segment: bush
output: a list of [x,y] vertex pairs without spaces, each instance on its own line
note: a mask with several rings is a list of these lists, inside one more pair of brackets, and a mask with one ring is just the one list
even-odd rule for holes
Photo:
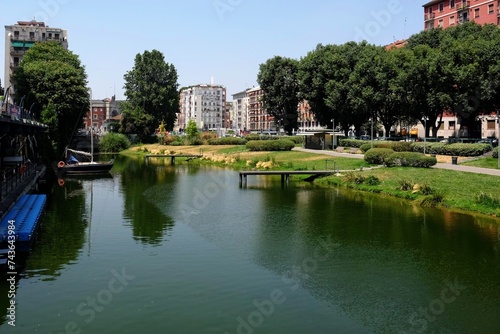
[[500,199],[489,194],[487,194],[483,192],[482,192],[476,196],[476,202],[483,205],[491,207],[496,207],[500,206]]
[[242,138],[234,137],[222,137],[224,138],[220,138],[212,139],[208,140],[208,144],[211,145],[245,145],[247,142],[247,140]]
[[394,153],[394,150],[387,148],[374,148],[367,151],[364,156],[364,160],[369,163],[372,164],[384,164],[385,160],[386,159]]
[[105,152],[112,153],[119,152],[126,149],[130,147],[131,144],[129,140],[125,135],[117,133],[109,133],[102,137],[99,143],[99,148],[101,152]]
[[375,176],[373,175],[371,175],[367,177],[364,182],[365,184],[373,186],[378,185],[381,183],[379,179]]
[[493,155],[492,153],[493,158],[498,158],[499,147],[496,147],[493,151]]
[[[426,153],[431,154],[447,155],[456,156],[478,156],[486,153],[491,151],[492,147],[490,144],[480,143],[455,143],[451,144],[443,143],[425,143]],[[412,151],[417,152],[423,153],[424,149],[424,143],[422,142],[412,144]]]
[[[373,144],[373,148],[382,148],[391,149],[396,152],[408,152],[412,151],[412,143],[410,142],[388,141],[374,141]],[[365,143],[360,146],[360,150],[365,153],[367,151],[372,148],[372,143]]]
[[201,133],[201,139],[204,141],[210,141],[208,140],[213,139],[217,138],[217,133],[209,131],[204,131],[206,132]]
[[403,191],[406,191],[413,190],[415,184],[413,181],[409,180],[400,180],[398,181],[399,185],[399,189]]
[[277,140],[282,138],[278,136],[265,135],[263,134],[249,134],[243,137],[243,138],[247,140],[248,141],[253,141],[270,140]]
[[385,164],[390,167],[396,166],[413,167],[429,167],[434,165],[438,162],[435,157],[431,157],[415,152],[396,152],[388,156],[385,160]]
[[348,147],[359,148],[362,147],[360,146],[367,143],[367,141],[355,139],[351,139],[343,138],[339,140],[339,145],[344,147]]
[[303,144],[304,142],[304,136],[297,135],[295,136],[284,136],[279,139],[284,139],[292,141],[296,144]]
[[267,140],[257,141],[253,140],[246,143],[246,148],[252,151],[289,151],[295,147],[295,143],[289,140],[278,139],[280,140]]

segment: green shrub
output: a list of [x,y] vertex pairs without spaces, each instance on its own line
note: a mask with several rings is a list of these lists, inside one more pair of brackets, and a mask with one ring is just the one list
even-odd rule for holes
[[190,138],[189,139],[189,144],[195,146],[199,145],[203,145],[203,141],[201,137],[199,136],[195,136]]
[[444,195],[440,192],[436,192],[429,196],[428,196],[422,200],[421,205],[421,206],[426,207],[434,207],[438,206],[438,204],[442,203],[444,199]]
[[385,160],[395,152],[391,149],[385,148],[374,148],[367,151],[364,156],[364,160],[369,163],[372,164],[384,164]]
[[184,146],[184,142],[182,141],[175,141],[171,143],[170,142],[170,146]]
[[375,176],[373,175],[369,175],[364,181],[365,184],[373,186],[378,185],[381,183],[379,179]]
[[283,139],[290,140],[292,141],[296,144],[303,144],[304,142],[304,136],[297,135],[295,136],[284,136],[280,138]]
[[225,137],[221,138],[217,138],[208,140],[208,144],[211,145],[245,145],[247,142],[247,140],[242,138],[236,137]]
[[254,141],[271,140],[277,140],[282,138],[283,137],[267,135],[263,134],[249,134],[243,137],[243,138],[247,140],[248,141]]
[[345,147],[349,147],[358,148],[362,147],[360,146],[369,142],[363,140],[343,138],[339,140],[339,145]]
[[[490,144],[480,143],[454,143],[450,144],[444,143],[425,143],[425,149],[426,153],[431,154],[447,155],[456,156],[478,156],[489,152],[492,148]],[[423,153],[424,149],[424,142],[420,142],[412,144],[412,151],[417,152]]]
[[390,167],[398,166],[411,167],[429,167],[435,165],[437,162],[436,158],[424,155],[420,153],[414,152],[396,152],[388,156],[385,160],[385,164]]
[[[408,152],[412,151],[412,142],[389,141],[374,141],[373,144],[373,148],[380,148],[391,149],[396,152]],[[365,143],[360,146],[360,151],[365,152],[372,148],[372,144],[371,142],[369,143]]]
[[295,147],[295,143],[289,140],[278,139],[280,140],[266,140],[258,141],[254,140],[246,142],[246,148],[252,151],[289,151]]
[[422,184],[424,185],[421,185],[419,191],[424,195],[431,195],[435,193],[436,191],[430,186],[426,184]]
[[117,133],[109,133],[102,137],[99,143],[99,148],[101,152],[113,152],[111,153],[119,152],[126,149],[130,147],[131,144],[129,140],[125,135]]
[[[362,144],[359,148],[362,153],[365,153],[372,148],[372,145],[369,143],[364,143],[366,144]],[[376,146],[374,145],[373,147],[375,148]]]
[[499,147],[496,147],[493,151],[493,155],[492,153],[493,158],[498,158]]

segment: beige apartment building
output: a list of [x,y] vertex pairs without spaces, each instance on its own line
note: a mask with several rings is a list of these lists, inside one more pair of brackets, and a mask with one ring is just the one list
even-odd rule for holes
[[68,49],[68,34],[66,30],[46,26],[44,22],[34,21],[18,21],[15,25],[5,26],[5,72],[4,85],[6,89],[10,86],[10,96],[13,96],[15,89],[12,87],[11,76],[13,72],[19,65],[25,54],[36,42],[58,41],[64,48]]

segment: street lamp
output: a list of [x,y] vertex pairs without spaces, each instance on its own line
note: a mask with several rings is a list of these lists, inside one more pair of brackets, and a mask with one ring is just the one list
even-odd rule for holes
[[332,150],[336,149],[335,148],[335,126],[334,119],[331,119],[332,123]]
[[422,153],[426,154],[426,127],[427,129],[426,123],[428,119],[427,115],[426,117],[425,115],[422,119],[424,120],[424,152]]
[[373,114],[371,118],[370,117],[371,121],[371,148],[373,148],[373,120],[374,122],[373,118]]

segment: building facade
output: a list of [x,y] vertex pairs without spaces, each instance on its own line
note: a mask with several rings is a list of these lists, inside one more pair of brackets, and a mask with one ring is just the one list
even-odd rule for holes
[[177,130],[182,131],[186,128],[190,119],[195,120],[198,128],[207,131],[218,131],[225,127],[226,99],[226,88],[219,85],[214,85],[202,84],[181,89],[180,96],[180,109],[177,120]]
[[248,111],[249,105],[248,92],[250,88],[232,95],[233,101],[233,119],[232,117],[233,125],[233,129],[238,133],[245,132],[249,129],[248,122]]
[[[34,21],[18,21],[16,25],[5,26],[5,68],[4,72],[5,76],[4,80],[4,84],[7,89],[11,84],[11,76],[13,72],[19,65],[27,51],[37,42],[58,41],[64,48],[68,49],[68,36],[67,31],[59,28],[54,28],[46,26],[44,22]],[[11,93],[12,95],[15,91],[14,87],[11,87]]]
[[84,118],[84,124],[85,130],[89,131],[92,126],[92,130],[95,134],[102,135],[110,131],[112,127],[118,123],[121,117],[120,102],[122,101],[117,101],[113,95],[112,98],[106,98],[102,100],[91,100],[91,111],[87,112]]
[[268,113],[264,108],[262,100],[264,93],[263,89],[258,86],[247,91],[248,97],[248,120],[249,126],[248,131],[256,133],[272,132],[276,130],[275,118]]
[[434,0],[423,5],[424,9],[424,29],[426,30],[440,27],[445,28],[469,21],[474,21],[479,24],[499,24],[499,0],[473,0],[469,1],[461,0]]
[[320,125],[318,121],[316,120],[314,115],[309,104],[307,100],[302,100],[304,101],[299,102],[298,109],[298,131],[300,132],[309,131],[313,131],[321,129],[325,129],[326,127]]

